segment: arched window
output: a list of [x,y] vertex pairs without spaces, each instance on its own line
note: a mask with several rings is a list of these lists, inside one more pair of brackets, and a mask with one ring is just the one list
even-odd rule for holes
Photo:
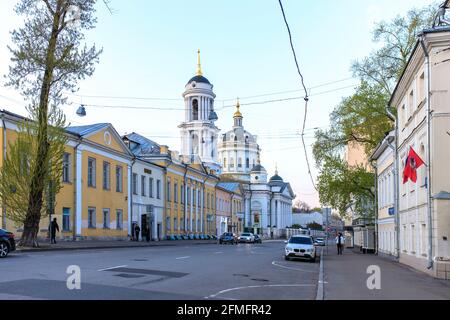
[[197,99],[194,99],[192,103],[193,115],[193,119],[194,121],[199,120],[199,104]]
[[250,160],[248,157],[246,160],[246,168],[249,168],[250,166]]

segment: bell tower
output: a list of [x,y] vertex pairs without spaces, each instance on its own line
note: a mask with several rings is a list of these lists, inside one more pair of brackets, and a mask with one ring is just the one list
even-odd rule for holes
[[214,109],[214,100],[216,96],[213,91],[213,86],[208,79],[203,76],[200,57],[200,50],[198,50],[197,72],[195,76],[186,84],[183,96],[185,103],[185,117],[184,121],[179,127],[181,130],[181,154],[188,157],[191,163],[202,163],[208,168],[219,175],[221,168],[218,159],[217,145],[218,135],[220,131],[214,123],[219,119]]

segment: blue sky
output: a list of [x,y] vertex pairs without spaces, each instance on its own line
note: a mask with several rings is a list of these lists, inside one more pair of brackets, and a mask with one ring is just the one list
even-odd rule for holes
[[[80,90],[76,96],[69,96],[72,105],[63,106],[69,120],[75,125],[103,122],[111,122],[121,134],[133,132],[141,133],[161,144],[167,144],[174,150],[179,150],[180,142],[178,126],[184,118],[183,110],[147,110],[113,109],[101,107],[87,107],[88,116],[80,119],[74,114],[79,104],[149,107],[179,109],[184,107],[181,95],[188,80],[195,74],[197,48],[201,49],[204,75],[214,84],[219,117],[218,126],[224,131],[231,130],[234,108],[220,108],[234,103],[236,96],[241,98],[244,125],[249,132],[260,136],[259,142],[263,150],[262,162],[271,176],[277,162],[280,175],[291,183],[298,197],[314,206],[319,204],[308,175],[300,138],[294,134],[299,132],[303,118],[303,100],[297,100],[245,106],[246,103],[303,96],[301,91],[248,99],[246,97],[301,89],[289,45],[289,41],[277,0],[208,0],[186,1],[112,0],[113,16],[98,2],[98,27],[88,33],[87,42],[104,48],[104,52],[94,76],[80,83]],[[283,0],[284,6],[293,36],[296,49],[307,88],[334,82],[311,90],[310,111],[307,124],[307,145],[313,144],[313,127],[327,128],[329,121],[329,114],[342,98],[351,94],[358,81],[351,78],[350,66],[353,60],[367,56],[375,47],[372,41],[371,31],[375,22],[405,13],[411,8],[431,4],[431,0],[351,0],[331,1]],[[5,47],[10,41],[9,31],[20,25],[21,19],[13,14],[14,0],[0,0],[0,75],[7,74],[10,55]],[[3,87],[4,81],[0,78],[0,109],[8,109],[25,115],[23,99],[12,89]],[[102,96],[161,98],[171,100],[153,100],[90,98],[91,95]]]

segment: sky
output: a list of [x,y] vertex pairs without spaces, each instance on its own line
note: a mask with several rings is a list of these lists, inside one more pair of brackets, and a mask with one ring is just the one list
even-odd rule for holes
[[[203,75],[214,85],[214,91],[217,96],[215,104],[219,118],[217,125],[224,133],[232,128],[235,101],[239,96],[246,130],[259,136],[258,141],[262,149],[261,163],[272,177],[277,165],[280,176],[290,183],[298,198],[313,207],[320,205],[318,196],[310,180],[300,137],[304,114],[304,104],[302,99],[303,93],[291,51],[287,32],[277,0],[199,0],[195,1],[175,0],[160,1],[152,0],[111,0],[112,15],[99,0],[97,6],[98,22],[96,28],[87,33],[86,42],[90,45],[94,44],[104,50],[93,76],[80,82],[78,93],[68,93],[69,103],[63,107],[69,122],[73,125],[111,122],[120,134],[136,132],[174,150],[180,150],[180,136],[178,126],[184,119],[182,93],[187,82],[196,73],[197,49],[201,50]],[[434,2],[429,0],[349,0],[331,1],[283,0],[301,70],[310,94],[309,110],[306,127],[306,141],[314,178],[318,175],[311,153],[315,128],[326,129],[329,125],[329,114],[345,97],[351,95],[359,82],[351,76],[351,63],[366,56],[376,48],[371,32],[376,22],[404,14],[413,7],[421,7]],[[0,108],[26,115],[24,99],[14,89],[5,87],[3,76],[7,74],[10,56],[7,46],[11,44],[10,31],[22,25],[23,18],[14,14],[15,0],[0,0]],[[76,111],[80,104],[87,105],[87,117],[77,117]],[[104,106],[122,106],[135,108],[108,108]],[[163,110],[140,109],[154,106]]]

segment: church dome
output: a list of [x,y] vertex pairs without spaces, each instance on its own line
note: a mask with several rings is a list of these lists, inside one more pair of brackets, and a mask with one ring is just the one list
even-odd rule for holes
[[277,173],[270,179],[270,182],[283,182],[282,176],[281,178]]
[[194,82],[199,83],[205,83],[211,85],[211,84],[208,79],[203,76],[199,75],[196,75],[196,76],[189,80],[188,84],[190,84]]
[[262,165],[258,164],[255,166],[254,166],[251,172],[252,173],[265,173],[266,171],[266,170]]

